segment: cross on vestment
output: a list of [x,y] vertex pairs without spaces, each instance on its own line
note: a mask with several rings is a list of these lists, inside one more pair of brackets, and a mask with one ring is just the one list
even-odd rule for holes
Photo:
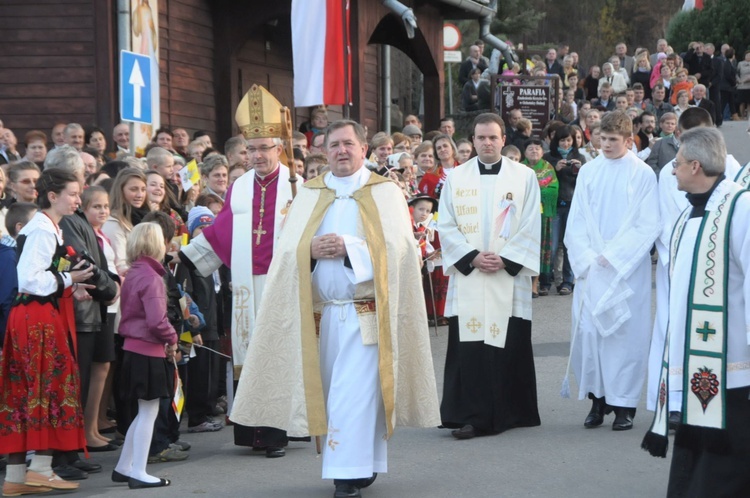
[[500,332],[500,330],[496,323],[493,323],[490,329],[490,332],[494,339]]
[[473,316],[469,322],[467,322],[467,326],[471,331],[472,333],[476,333],[478,329],[482,327],[482,323],[477,321]]
[[256,246],[260,244],[261,238],[261,236],[267,234],[267,231],[262,229],[262,221],[261,221],[256,229],[251,232],[256,235]]
[[716,334],[716,330],[711,328],[710,329],[710,325],[708,321],[704,321],[703,327],[701,328],[697,328],[695,332],[703,336],[702,339],[706,343],[708,339],[708,336],[712,334]]

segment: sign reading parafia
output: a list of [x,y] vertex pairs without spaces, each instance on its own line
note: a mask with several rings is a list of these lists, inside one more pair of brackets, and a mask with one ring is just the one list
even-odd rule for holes
[[496,110],[507,124],[510,110],[520,109],[524,118],[531,120],[535,137],[539,135],[550,119],[551,101],[551,87],[545,84],[539,85],[525,85],[509,84],[501,79],[497,79],[496,99]]

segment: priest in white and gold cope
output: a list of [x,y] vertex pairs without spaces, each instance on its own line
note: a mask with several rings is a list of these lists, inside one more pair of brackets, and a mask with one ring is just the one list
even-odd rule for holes
[[534,170],[501,155],[504,139],[504,123],[497,114],[486,113],[478,116],[473,123],[474,144],[478,157],[458,166],[446,181],[439,208],[438,227],[441,236],[445,273],[450,277],[445,316],[449,318],[449,334],[441,412],[443,426],[456,429],[451,433],[459,440],[484,435],[497,434],[511,428],[540,425],[537,403],[535,371],[531,342],[532,288],[531,278],[539,273],[541,236],[540,193]]
[[395,183],[364,168],[367,145],[364,128],[351,120],[331,123],[326,136],[330,172],[304,184],[290,209],[270,269],[231,418],[246,425],[268,425],[285,429],[290,436],[326,435],[323,447],[323,479],[334,479],[336,496],[355,497],[374,480],[375,474],[387,471],[387,442],[397,425],[436,427],[439,423],[437,396],[420,272],[420,256],[403,193]]
[[[235,119],[245,139],[252,169],[236,180],[227,193],[226,201],[213,226],[209,227],[180,252],[180,259],[203,276],[209,275],[224,263],[232,270],[232,344],[235,379],[239,378],[245,359],[249,342],[255,326],[255,318],[288,203],[292,200],[288,168],[279,161],[281,150],[282,105],[265,88],[254,84],[237,107]],[[283,431],[264,427],[245,427],[235,424],[235,444],[265,450],[269,458],[284,456],[283,446],[287,446],[287,438]]]
[[[655,456],[666,457],[669,426],[669,412],[673,396],[677,396],[681,417],[676,431],[668,489],[668,497],[747,496],[750,485],[750,399],[750,222],[750,193],[725,174],[726,147],[721,133],[713,128],[696,128],[683,134],[672,171],[680,191],[687,193],[688,206],[678,217],[670,242],[668,345],[664,348],[655,419],[641,446]],[[685,386],[682,391],[674,391],[670,385],[675,382]]]

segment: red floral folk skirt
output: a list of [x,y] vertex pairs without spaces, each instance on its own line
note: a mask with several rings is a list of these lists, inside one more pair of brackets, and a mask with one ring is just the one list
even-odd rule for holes
[[33,301],[12,307],[9,317],[0,368],[0,454],[23,452],[30,450],[76,450],[84,447],[83,414],[80,402],[80,383],[78,367],[74,354],[74,319],[68,320],[68,313],[72,317],[73,310],[71,298],[61,298],[59,302],[60,312],[50,303],[41,304]]

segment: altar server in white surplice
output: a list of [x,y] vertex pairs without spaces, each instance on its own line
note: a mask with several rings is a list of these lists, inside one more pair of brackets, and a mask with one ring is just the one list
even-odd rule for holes
[[[717,129],[701,127],[684,133],[672,170],[680,191],[687,193],[688,206],[678,217],[670,242],[668,340],[668,349],[663,352],[659,381],[659,395],[653,424],[644,438],[642,446],[654,456],[667,457],[669,412],[676,396],[681,414],[675,437],[667,497],[747,496],[750,488],[750,399],[750,222],[750,193],[724,174],[726,150],[722,135]],[[671,390],[673,382],[685,386],[684,392]]]
[[[667,328],[668,308],[668,282],[669,244],[675,223],[680,214],[689,204],[684,192],[678,189],[676,180],[672,172],[672,160],[669,164],[660,165],[658,190],[662,228],[656,246],[659,258],[656,267],[656,297],[657,305],[649,354],[647,392],[647,409],[654,411],[658,396],[658,383]],[[709,113],[704,108],[692,107],[681,113],[675,134],[678,144],[681,134],[691,129],[699,127],[712,127],[713,123]],[[672,424],[672,429],[676,428],[680,417],[680,395],[670,396]],[[727,154],[725,171],[728,179],[734,179],[741,166],[731,154]],[[681,383],[671,383],[670,389],[679,393],[683,390]]]
[[476,117],[473,125],[474,143],[478,156],[457,167],[448,178],[442,192],[437,226],[441,236],[445,273],[450,276],[445,316],[449,318],[449,334],[446,358],[441,416],[444,427],[453,428],[452,435],[459,440],[496,434],[515,427],[540,426],[537,404],[535,371],[531,339],[531,279],[539,273],[541,235],[540,192],[536,175],[532,169],[501,155],[504,139],[504,123],[497,114],[486,113]]
[[574,292],[570,363],[579,385],[579,399],[592,398],[593,405],[583,424],[587,427],[601,426],[608,406],[615,410],[614,430],[627,430],[633,428],[633,419],[645,378],[651,330],[651,266],[650,251],[661,229],[656,178],[651,168],[631,152],[632,122],[624,112],[614,111],[604,116],[601,121],[602,154],[581,169],[572,203],[565,239],[572,268],[577,280]]

